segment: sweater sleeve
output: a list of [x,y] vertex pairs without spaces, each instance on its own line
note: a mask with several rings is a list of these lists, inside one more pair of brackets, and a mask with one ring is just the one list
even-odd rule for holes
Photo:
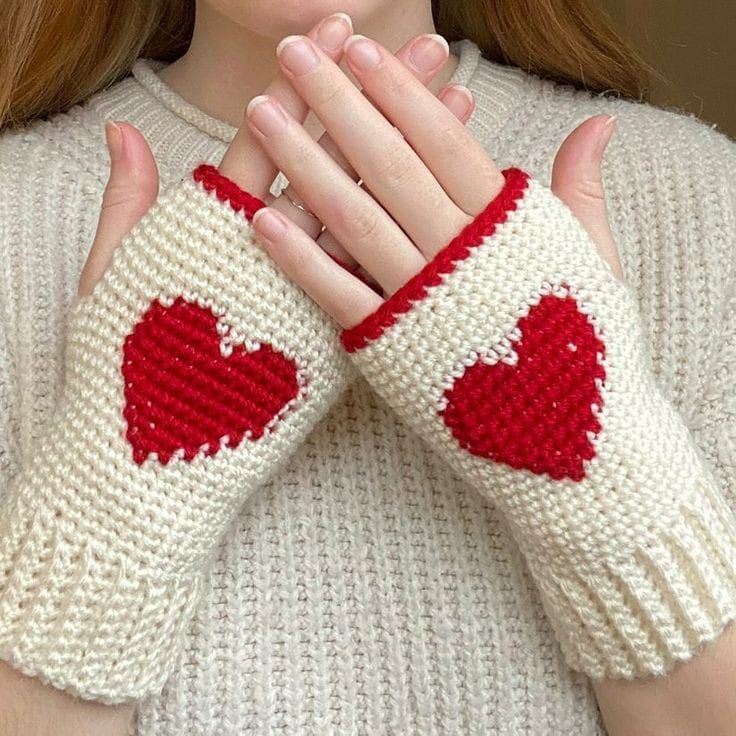
[[[707,379],[697,393],[698,399],[692,413],[691,427],[696,440],[708,459],[732,508],[736,510],[736,180],[730,180],[732,209],[726,214],[731,227],[730,232],[731,278],[726,283],[720,310],[714,330],[719,337],[716,341],[714,355]],[[736,146],[732,148],[731,170],[736,178]]]
[[[11,427],[12,405],[12,398],[16,393],[16,387],[14,386],[15,374],[7,337],[7,325],[0,319],[0,489],[7,489],[17,472],[17,460],[18,454],[15,445],[15,436]],[[0,291],[0,314],[6,314],[2,306],[3,293]],[[4,494],[4,490],[0,490],[0,503]]]
[[570,666],[593,677],[637,677],[664,673],[714,639],[736,615],[736,525],[710,468],[678,413],[657,385],[633,293],[614,276],[575,217],[547,188],[518,169],[508,169],[503,192],[431,262],[364,321],[342,334],[343,343],[369,382],[405,420],[463,476],[504,513],[542,595],[544,605]]
[[202,165],[188,179],[168,189],[115,253],[113,262],[91,295],[78,301],[68,329],[65,385],[55,418],[10,490],[0,515],[0,656],[19,670],[83,697],[114,704],[160,691],[175,662],[182,633],[197,602],[201,576],[222,533],[248,496],[285,462],[345,386],[352,372],[332,321],[286,277],[251,238],[250,217],[263,204],[220,175],[214,167]]

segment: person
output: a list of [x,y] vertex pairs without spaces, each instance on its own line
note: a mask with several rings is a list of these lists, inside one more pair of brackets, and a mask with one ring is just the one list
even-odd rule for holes
[[695,119],[636,102],[635,62],[602,18],[581,1],[565,11],[538,0],[351,0],[343,4],[214,0],[191,2],[109,4],[81,17],[73,0],[65,4],[9,2],[0,13],[6,36],[0,100],[7,131],[0,137],[2,278],[0,336],[0,454],[4,491],[0,527],[0,734],[193,734],[302,733],[727,734],[735,717],[736,668],[733,473],[736,457],[734,293],[734,144]]

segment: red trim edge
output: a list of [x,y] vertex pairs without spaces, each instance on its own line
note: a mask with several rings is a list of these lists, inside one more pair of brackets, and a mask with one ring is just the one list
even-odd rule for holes
[[457,263],[468,257],[474,248],[480,245],[483,238],[491,236],[499,225],[506,221],[510,212],[514,211],[528,186],[529,175],[517,168],[510,168],[503,171],[506,182],[502,190],[471,223],[467,226],[424,267],[374,311],[355,326],[342,331],[340,340],[347,352],[355,352],[381,336],[383,332],[395,323],[399,316],[409,311],[414,303],[424,298],[430,287],[439,285],[445,276],[453,271]]
[[266,206],[264,202],[241,188],[234,182],[220,173],[216,167],[208,164],[203,164],[194,169],[193,176],[194,180],[201,185],[208,192],[214,191],[221,202],[227,203],[237,212],[242,212],[248,221],[251,221],[256,211]]

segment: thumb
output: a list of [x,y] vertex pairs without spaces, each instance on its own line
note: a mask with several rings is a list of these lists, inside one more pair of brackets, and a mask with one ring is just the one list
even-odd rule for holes
[[110,174],[103,197],[102,208],[93,244],[80,277],[79,296],[89,295],[108,267],[114,252],[128,233],[140,220],[157,199],[159,186],[158,169],[153,155],[143,135],[134,127],[125,123],[108,122],[105,130],[108,149],[111,163]]
[[552,190],[572,211],[596,244],[600,254],[608,263],[617,277],[622,279],[623,275],[617,247],[610,228],[601,171],[603,156],[616,127],[616,117],[600,115],[588,119],[567,136],[555,158],[552,174]]

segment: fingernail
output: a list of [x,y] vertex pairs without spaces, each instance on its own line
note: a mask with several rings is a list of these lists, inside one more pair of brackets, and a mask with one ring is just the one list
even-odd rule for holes
[[428,34],[417,38],[410,48],[409,53],[409,58],[413,66],[419,71],[427,73],[435,70],[446,61],[449,55],[449,46],[446,40],[441,36],[437,34]]
[[378,47],[374,42],[362,35],[353,35],[347,41],[345,45],[345,52],[349,61],[353,65],[360,71],[369,71],[377,67],[381,60],[381,54]]
[[122,127],[114,121],[108,121],[105,126],[106,143],[110,154],[111,161],[116,162],[120,160],[124,154],[124,135]]
[[602,156],[604,153],[613,135],[617,128],[617,118],[614,116],[610,116],[601,129],[600,135],[596,146],[598,155]]
[[474,102],[472,94],[466,87],[459,85],[452,85],[444,89],[441,93],[439,99],[457,118],[463,120],[473,106]]
[[277,46],[277,56],[286,69],[296,76],[300,76],[309,72],[316,68],[319,62],[319,58],[312,45],[311,41],[305,37],[297,36],[287,36]]
[[278,102],[274,99],[264,95],[258,95],[251,100],[246,109],[246,116],[251,123],[259,132],[265,136],[270,136],[279,132],[285,128],[288,123],[286,115]]
[[283,215],[276,210],[266,207],[257,210],[252,219],[252,223],[258,234],[264,236],[267,240],[272,242],[280,240],[286,234],[287,228],[287,224]]
[[337,51],[343,46],[347,38],[352,34],[353,28],[350,16],[343,12],[339,12],[332,15],[325,19],[320,25],[317,31],[317,41],[322,48],[331,51]]

